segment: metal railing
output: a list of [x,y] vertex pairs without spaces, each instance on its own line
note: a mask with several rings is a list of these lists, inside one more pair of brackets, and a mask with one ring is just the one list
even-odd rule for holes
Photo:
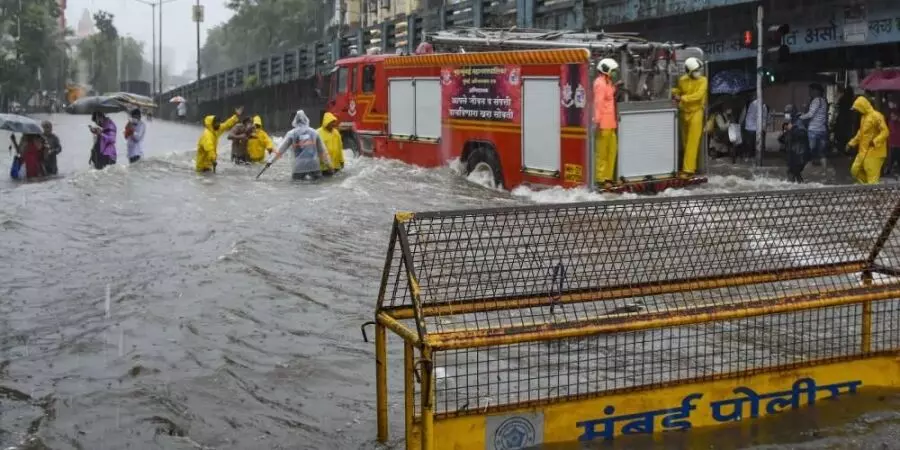
[[[417,45],[422,42],[426,31],[460,27],[510,27],[529,28],[545,26],[556,29],[561,27],[578,30],[583,29],[585,21],[583,13],[584,5],[595,0],[504,0],[498,1],[468,0],[452,4],[446,3],[439,10],[418,11],[412,14],[401,14],[390,20],[362,29],[357,29],[342,35],[339,41],[327,42],[320,41],[268,56],[257,61],[202,78],[199,82],[192,83],[161,94],[163,100],[179,95],[194,98],[199,97],[201,101],[215,100],[238,93],[249,87],[255,88],[311,78],[328,71],[336,60],[349,55],[351,47],[355,47],[359,54],[365,54],[367,48],[375,46],[380,47],[384,53],[394,53],[397,48],[412,54]],[[252,86],[244,86],[247,79],[255,80]]]

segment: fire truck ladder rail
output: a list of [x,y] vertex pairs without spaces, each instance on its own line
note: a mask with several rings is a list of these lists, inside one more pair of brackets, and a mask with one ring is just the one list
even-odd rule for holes
[[429,34],[427,39],[435,44],[481,46],[480,50],[488,49],[493,50],[548,48],[585,48],[592,51],[609,52],[624,50],[634,52],[641,52],[661,50],[672,50],[683,48],[683,44],[668,42],[652,42],[629,33],[583,33],[567,30],[537,30],[460,28],[449,30],[440,30]]

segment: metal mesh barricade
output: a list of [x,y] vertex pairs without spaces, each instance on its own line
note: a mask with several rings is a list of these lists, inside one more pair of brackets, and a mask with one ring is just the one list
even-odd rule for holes
[[399,214],[395,219],[376,314],[377,327],[391,329],[404,340],[411,357],[406,383],[408,439],[425,443],[433,428],[429,421],[565,402],[612,393],[653,389],[670,385],[840,361],[899,349],[900,341],[900,239],[893,230],[900,215],[900,188],[878,187],[849,187],[474,210]]

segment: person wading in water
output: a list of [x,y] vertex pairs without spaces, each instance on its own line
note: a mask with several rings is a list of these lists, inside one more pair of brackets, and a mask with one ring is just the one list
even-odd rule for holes
[[97,170],[101,170],[105,167],[116,163],[117,152],[115,144],[116,140],[116,127],[112,120],[107,117],[102,113],[96,112],[91,115],[93,120],[96,125],[93,126],[89,125],[91,131],[96,137],[94,147],[91,153],[91,163]]

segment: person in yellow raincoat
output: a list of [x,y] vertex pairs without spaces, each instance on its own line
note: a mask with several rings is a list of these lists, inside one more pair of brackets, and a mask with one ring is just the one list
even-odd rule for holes
[[274,149],[274,144],[267,132],[263,128],[261,117],[257,115],[253,117],[253,130],[247,145],[248,158],[250,162],[256,163],[264,161],[267,151],[271,153]]
[[322,126],[317,131],[327,150],[333,166],[326,166],[326,162],[322,161],[321,165],[322,171],[324,176],[331,176],[344,168],[343,144],[340,132],[337,127],[338,123],[338,118],[330,112],[326,112],[323,117]]
[[224,123],[220,123],[217,117],[213,115],[206,116],[203,121],[204,127],[202,134],[197,143],[197,151],[195,169],[198,172],[214,172],[217,164],[217,149],[219,138],[237,124],[243,111],[243,107],[240,107],[235,110],[235,114],[228,118]]
[[677,87],[672,89],[673,99],[678,102],[681,141],[684,149],[682,165],[682,176],[691,176],[696,172],[697,160],[703,132],[704,115],[708,94],[708,80],[702,73],[702,63],[698,58],[691,57],[686,59],[684,65],[686,73],[678,79]]
[[861,114],[859,131],[846,146],[857,147],[857,155],[852,164],[850,171],[852,176],[859,182],[865,184],[877,184],[880,179],[882,166],[887,156],[887,143],[889,136],[889,130],[883,115],[874,108],[865,96],[858,96],[851,108]]

